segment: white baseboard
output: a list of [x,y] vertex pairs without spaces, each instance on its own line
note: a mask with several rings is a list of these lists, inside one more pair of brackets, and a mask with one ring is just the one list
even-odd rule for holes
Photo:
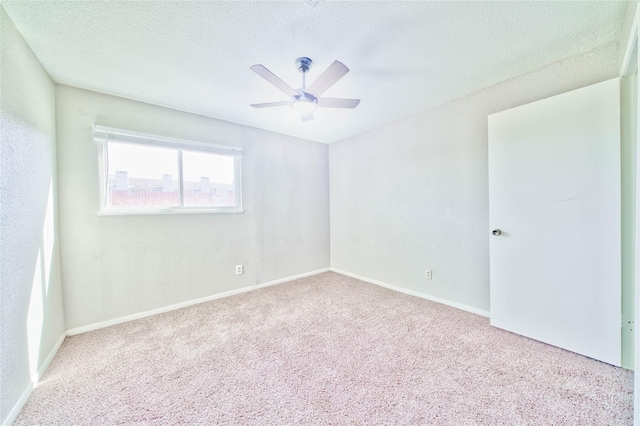
[[489,311],[483,310],[466,305],[418,292],[393,285],[369,278],[368,278],[332,267],[329,269],[334,272],[354,278],[389,289],[409,295],[414,296],[445,305],[472,313],[489,318],[490,314]]
[[66,333],[63,333],[50,352],[46,359],[44,360],[37,373],[37,380],[34,384],[34,387],[40,381],[49,367],[51,363],[55,357],[63,342],[66,337]]
[[279,284],[310,276],[316,275],[322,273],[330,271],[330,267],[317,270],[313,271],[296,275],[283,278],[255,285],[249,288],[249,290],[257,289]]
[[2,424],[2,426],[7,426],[11,425],[18,415],[39,381],[41,380],[54,358],[62,344],[67,334],[63,333],[39,368],[36,376],[35,381],[31,381],[25,389],[5,420]]
[[18,415],[31,394],[34,388],[33,382],[30,382],[27,387],[22,394],[5,420],[2,424],[3,426],[7,426],[11,425]]
[[286,282],[310,276],[329,271],[330,267],[317,270],[250,286],[204,297],[162,307],[130,315],[75,328],[67,330],[66,334],[70,336],[107,327],[118,324],[163,313],[206,302],[235,295]]

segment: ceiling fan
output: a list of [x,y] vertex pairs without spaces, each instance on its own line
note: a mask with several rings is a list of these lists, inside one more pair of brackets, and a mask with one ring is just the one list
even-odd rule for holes
[[319,107],[338,108],[355,108],[360,103],[359,99],[319,97],[329,88],[350,71],[348,67],[336,60],[309,86],[306,86],[305,76],[312,64],[312,60],[307,57],[296,58],[296,67],[302,74],[302,88],[294,89],[262,65],[257,63],[249,68],[291,97],[286,101],[251,104],[253,108],[261,108],[283,106],[289,106],[295,111],[300,113],[302,121],[312,120],[315,109]]

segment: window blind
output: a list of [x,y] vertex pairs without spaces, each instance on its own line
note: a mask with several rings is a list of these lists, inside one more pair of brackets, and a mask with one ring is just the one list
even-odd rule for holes
[[192,151],[197,151],[229,155],[238,157],[242,156],[242,148],[238,147],[220,145],[161,136],[126,130],[97,125],[93,125],[93,137],[95,142],[115,142],[162,147]]

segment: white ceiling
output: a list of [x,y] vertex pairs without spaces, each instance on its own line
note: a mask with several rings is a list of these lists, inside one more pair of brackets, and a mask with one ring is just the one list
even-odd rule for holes
[[[371,1],[349,2],[321,1],[314,6],[301,1],[176,2],[160,1],[123,2],[119,1],[84,2],[80,1],[2,1],[3,6],[48,72],[56,82],[205,115],[319,142],[332,143],[412,115],[486,87],[615,40],[621,25],[626,3],[618,1],[574,2],[501,2]],[[288,107],[255,109],[248,104],[284,100],[288,97],[249,69],[251,65],[261,63],[292,86],[300,87],[301,77],[294,64],[298,56],[308,56],[315,62],[308,76],[308,84],[337,58],[352,70],[323,95],[362,99],[357,109],[317,109],[314,121],[302,122]]]

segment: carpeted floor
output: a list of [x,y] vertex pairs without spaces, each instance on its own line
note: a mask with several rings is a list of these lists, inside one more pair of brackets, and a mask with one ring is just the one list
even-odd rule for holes
[[330,272],[67,338],[49,370],[16,419],[14,425],[179,424],[248,424],[291,425],[295,424],[510,425],[632,425],[633,373],[488,326],[488,319]]

